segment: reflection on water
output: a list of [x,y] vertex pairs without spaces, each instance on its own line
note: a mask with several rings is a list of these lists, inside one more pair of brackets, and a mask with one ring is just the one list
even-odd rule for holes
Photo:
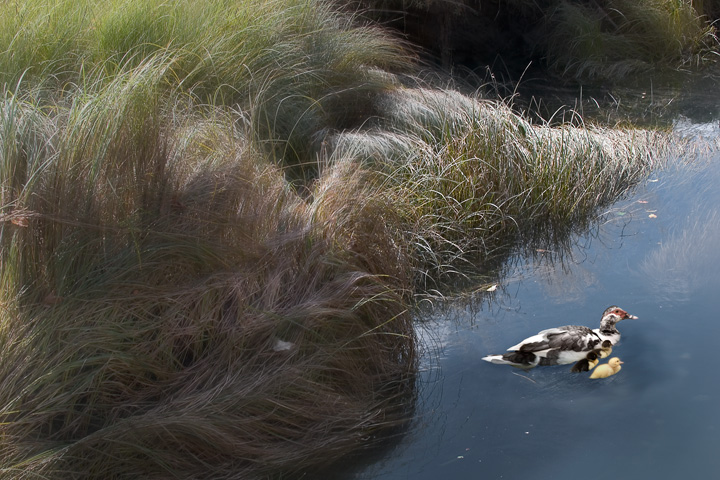
[[[688,163],[679,158],[677,165],[652,177],[631,197],[613,207],[595,234],[576,240],[576,247],[559,262],[541,251],[534,259],[518,259],[491,303],[457,304],[429,322],[425,336],[431,351],[423,368],[418,416],[408,434],[380,460],[352,475],[357,479],[517,479],[529,476],[539,479],[628,479],[633,478],[674,479],[692,472],[693,476],[716,478],[720,470],[717,439],[720,432],[720,413],[716,407],[720,392],[714,360],[716,339],[720,337],[720,247],[720,155],[714,154]],[[601,380],[590,380],[588,373],[570,374],[570,366],[541,367],[528,372],[482,362],[481,356],[497,352],[542,329],[567,324],[598,325],[602,311],[613,303],[640,317],[617,325],[623,336],[613,353],[625,362],[620,374]],[[719,138],[717,124],[694,129],[687,124],[677,126],[686,136]]]
[[710,277],[719,275],[717,259],[718,253],[718,239],[720,239],[720,215],[717,209],[712,209],[697,218],[689,218],[683,228],[648,254],[641,266],[641,272],[654,287],[664,300],[676,301],[691,300],[695,291],[703,288]]

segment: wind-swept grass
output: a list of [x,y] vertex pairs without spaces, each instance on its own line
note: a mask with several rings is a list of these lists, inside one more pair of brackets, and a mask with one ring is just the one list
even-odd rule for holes
[[307,215],[304,202],[289,189],[281,172],[253,147],[247,131],[238,128],[231,111],[188,104],[153,94],[164,74],[164,64],[149,62],[96,91],[88,91],[62,111],[42,110],[31,96],[20,97],[6,92],[3,99],[1,253],[0,474],[7,478],[56,477],[62,472],[91,479],[146,476],[235,478],[323,466],[358,447],[362,436],[401,421],[412,389],[411,377],[415,359],[412,327],[402,298],[403,280],[369,272],[362,253],[338,248]]
[[427,287],[446,274],[473,270],[473,264],[504,256],[519,245],[548,245],[587,225],[600,207],[611,202],[642,178],[661,159],[664,142],[662,134],[639,130],[620,130],[591,126],[552,126],[531,124],[504,105],[462,95],[456,91],[402,89],[388,95],[384,100],[388,114],[381,128],[364,132],[344,133],[335,138],[331,162],[338,165],[330,179],[334,187],[322,186],[324,190],[342,190],[362,167],[376,173],[362,183],[374,193],[351,193],[352,198],[379,195],[397,210],[412,244],[420,278]]
[[351,19],[336,14],[321,0],[205,0],[198,2],[183,0],[134,2],[129,0],[98,2],[87,0],[30,0],[26,2],[5,2],[0,5],[0,83],[12,89],[22,80],[24,87],[41,84],[52,87],[61,93],[92,82],[109,80],[134,68],[154,55],[166,59],[168,66],[164,79],[164,87],[190,92],[209,103],[237,106],[249,112],[257,136],[281,163],[298,164],[312,149],[313,134],[319,130],[358,124],[368,114],[358,107],[372,94],[387,87],[387,78],[380,69],[407,69],[411,58],[398,43],[378,29],[370,26],[353,26]]

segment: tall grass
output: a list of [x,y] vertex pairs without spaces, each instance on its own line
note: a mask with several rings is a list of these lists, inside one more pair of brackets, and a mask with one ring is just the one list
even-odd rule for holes
[[715,26],[719,11],[717,2],[693,0],[506,0],[502,2],[479,2],[471,0],[333,0],[340,5],[359,4],[365,7],[369,17],[392,26],[423,47],[430,57],[448,69],[459,65],[447,63],[452,60],[475,71],[487,64],[495,75],[523,75],[529,64],[545,66],[567,78],[598,79],[602,81],[619,80],[650,71],[667,73],[678,70],[694,70],[717,61],[720,49]]
[[335,138],[331,161],[337,171],[329,177],[334,189],[342,189],[361,167],[375,173],[363,185],[374,193],[352,194],[356,197],[379,195],[397,210],[416,259],[416,277],[426,289],[445,276],[484,268],[482,263],[503,257],[519,246],[548,246],[587,226],[595,217],[598,208],[615,200],[661,161],[665,144],[663,134],[639,130],[617,130],[594,126],[572,126],[552,127],[548,124],[532,124],[502,104],[462,95],[458,92],[417,88],[396,90],[383,99],[388,115],[376,130],[342,133]]
[[640,1],[608,0],[596,3],[559,2],[555,10],[548,15],[548,23],[546,50],[550,66],[560,70],[565,74],[580,77],[598,77],[604,79],[615,79],[659,68],[697,68],[707,61],[719,49],[714,27],[701,16],[689,0],[644,0]]
[[232,112],[158,95],[167,64],[153,60],[99,88],[77,96],[64,111],[42,109],[33,97],[6,93],[2,102],[2,221],[0,225],[2,296],[0,387],[0,474],[14,478],[60,475],[62,471],[89,478],[148,476],[236,478],[323,465],[357,448],[362,437],[401,420],[415,360],[412,326],[402,297],[403,279],[369,273],[362,254],[338,248],[321,226],[309,221],[304,203],[238,125]]
[[312,134],[319,130],[362,121],[362,117],[345,106],[359,103],[374,92],[387,87],[386,76],[379,74],[380,69],[407,69],[411,57],[403,54],[402,47],[377,28],[353,26],[351,19],[337,15],[321,0],[206,0],[199,2],[184,0],[135,2],[128,0],[114,0],[107,2],[60,0],[31,0],[27,2],[4,2],[0,6],[0,82],[12,88],[22,79],[24,85],[51,84],[61,92],[100,78],[106,80],[130,70],[154,55],[166,58],[170,64],[164,80],[169,89],[180,88],[214,104],[236,105],[250,112],[255,131],[280,162],[296,164],[312,149]]

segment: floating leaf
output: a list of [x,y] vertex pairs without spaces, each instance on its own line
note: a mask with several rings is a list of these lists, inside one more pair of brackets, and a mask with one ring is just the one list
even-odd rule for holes
[[650,218],[657,218],[657,215],[656,215],[652,213],[647,216]]

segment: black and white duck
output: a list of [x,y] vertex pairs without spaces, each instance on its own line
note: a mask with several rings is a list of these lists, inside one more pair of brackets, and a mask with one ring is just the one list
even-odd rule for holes
[[599,328],[593,329],[583,326],[571,325],[553,328],[544,330],[507,349],[509,353],[484,356],[483,360],[496,364],[509,365],[525,369],[529,369],[539,365],[543,366],[568,364],[586,360],[589,353],[605,348],[609,355],[611,348],[620,340],[620,333],[615,326],[618,322],[625,319],[637,319],[638,317],[629,314],[618,306],[612,306],[604,310]]

